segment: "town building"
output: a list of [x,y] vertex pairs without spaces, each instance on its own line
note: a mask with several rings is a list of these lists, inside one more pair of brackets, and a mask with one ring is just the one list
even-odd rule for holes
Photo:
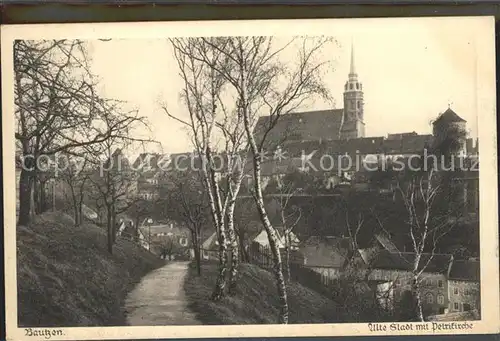
[[[441,140],[444,133],[454,128],[466,130],[466,121],[449,107],[437,117],[433,124],[432,134],[420,134],[413,132],[392,133],[387,136],[366,136],[365,127],[364,89],[355,67],[354,50],[352,50],[350,71],[344,87],[343,100],[344,108],[284,113],[276,122],[269,116],[259,117],[254,132],[255,139],[260,142],[265,135],[264,147],[268,161],[262,164],[264,188],[273,178],[279,180],[280,176],[294,169],[303,171],[321,173],[325,179],[324,186],[332,189],[347,179],[361,189],[366,189],[366,164],[379,162],[383,159],[407,158],[416,155],[421,155],[424,149],[428,150]],[[459,154],[471,158],[478,154],[478,142],[464,135]]]
[[321,275],[321,281],[325,284],[332,280],[340,277],[353,253],[353,246],[352,239],[333,236],[312,236],[299,245],[297,254],[292,261],[296,264],[313,271]]
[[475,259],[469,260],[457,260],[453,262],[448,278],[448,297],[449,305],[448,310],[450,313],[457,312],[462,312],[476,310],[480,310],[480,265],[479,261]]
[[[370,260],[369,265],[369,272],[368,280],[374,284],[379,285],[392,292],[386,296],[388,300],[393,300],[392,305],[397,306],[404,296],[405,292],[411,292],[413,279],[412,272],[412,267],[416,254],[409,252],[399,252],[381,251]],[[419,262],[419,270],[423,270],[423,274],[419,278],[419,290],[425,316],[446,313],[449,304],[448,299],[448,283],[447,279],[453,260],[453,256],[444,254],[431,254],[423,253]],[[391,305],[386,302],[385,305]]]
[[192,259],[194,256],[194,251],[192,247],[190,230],[174,222],[154,222],[147,218],[138,228],[131,224],[124,223],[122,228],[119,229],[119,235],[123,237],[139,243],[142,247],[163,259],[171,260],[180,259]]
[[217,260],[218,258],[218,254],[219,246],[218,237],[216,232],[214,232],[202,243],[201,248],[201,256],[203,260]]

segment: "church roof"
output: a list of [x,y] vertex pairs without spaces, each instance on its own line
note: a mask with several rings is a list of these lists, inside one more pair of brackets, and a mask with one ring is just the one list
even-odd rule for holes
[[[285,114],[280,117],[275,125],[268,134],[266,138],[266,144],[274,146],[282,144],[286,141],[297,140],[302,141],[328,139],[339,139],[340,131],[342,125],[343,109],[331,109],[327,110],[311,111]],[[264,133],[269,126],[270,120],[270,116],[263,116],[258,119],[254,132],[256,139],[260,142]]]
[[466,122],[466,120],[465,120],[458,115],[450,108],[449,108],[439,116],[433,123],[434,125],[438,122],[454,123],[455,122]]

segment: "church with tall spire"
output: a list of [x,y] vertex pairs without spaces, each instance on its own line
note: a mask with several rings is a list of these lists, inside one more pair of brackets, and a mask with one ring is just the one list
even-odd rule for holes
[[[332,109],[290,113],[281,117],[277,124],[271,131],[266,134],[266,139],[271,141],[275,145],[285,141],[289,142],[294,141],[316,141],[339,140],[365,138],[364,107],[363,86],[358,76],[355,65],[354,44],[351,45],[350,66],[350,70],[344,86],[343,101],[344,107],[339,109]],[[259,118],[254,132],[257,139],[266,129],[269,118],[265,116]]]
[[344,107],[343,119],[340,139],[356,138],[360,138],[365,136],[364,112],[363,91],[362,84],[359,79],[355,67],[354,45],[352,43],[351,50],[351,54],[350,71],[348,75],[348,79],[345,84],[343,97]]
[[[358,152],[362,154],[410,154],[421,151],[432,143],[435,132],[427,134],[418,134],[414,132],[405,132],[380,136],[366,136],[365,131],[364,92],[363,85],[357,71],[355,61],[354,44],[352,44],[350,54],[350,68],[343,89],[343,108],[297,112],[292,112],[281,116],[279,120],[274,122],[267,116],[260,116],[254,130],[254,136],[259,143],[265,137],[264,146],[269,149],[279,148],[287,151],[290,156],[297,156],[304,150],[323,149],[335,154],[350,154],[354,155]],[[435,121],[453,123],[458,122],[465,127],[465,121],[449,108]],[[468,140],[469,147],[464,149],[469,151],[473,149]],[[271,121],[272,130],[268,129]]]

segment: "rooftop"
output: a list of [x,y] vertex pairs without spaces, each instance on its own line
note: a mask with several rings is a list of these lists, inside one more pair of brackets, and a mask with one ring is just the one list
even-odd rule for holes
[[[412,252],[392,252],[384,250],[377,253],[374,257],[371,264],[373,268],[382,269],[407,271],[411,271],[416,254]],[[423,253],[419,263],[419,270],[424,269],[424,272],[429,273],[447,273],[450,265],[453,259],[453,255],[443,254],[435,254]]]
[[453,280],[474,281],[480,281],[480,262],[476,260],[458,260],[453,262],[449,276],[449,279]]
[[438,122],[444,122],[448,123],[459,122],[467,122],[457,114],[450,108],[448,108],[445,112],[441,113],[438,117],[433,123],[434,125]]
[[343,238],[331,236],[312,236],[301,244],[298,251],[304,256],[306,265],[308,266],[340,268],[344,266],[352,250],[351,241],[349,238]]
[[[272,145],[279,145],[286,140],[302,141],[307,140],[334,139],[339,138],[343,115],[343,109],[331,109],[327,110],[322,110],[292,113],[289,113],[281,116],[274,127],[270,131],[266,137],[266,141]],[[263,135],[272,122],[270,116],[263,116],[258,119],[254,132],[257,140],[261,141]]]

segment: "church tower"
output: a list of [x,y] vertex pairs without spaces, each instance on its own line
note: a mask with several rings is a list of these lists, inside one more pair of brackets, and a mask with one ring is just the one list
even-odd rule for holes
[[343,100],[344,100],[343,122],[341,130],[341,139],[354,138],[360,138],[365,136],[364,112],[363,107],[364,106],[363,99],[363,90],[361,82],[359,82],[355,67],[354,54],[354,47],[352,44],[351,49],[351,59],[350,70],[347,82],[345,83]]

